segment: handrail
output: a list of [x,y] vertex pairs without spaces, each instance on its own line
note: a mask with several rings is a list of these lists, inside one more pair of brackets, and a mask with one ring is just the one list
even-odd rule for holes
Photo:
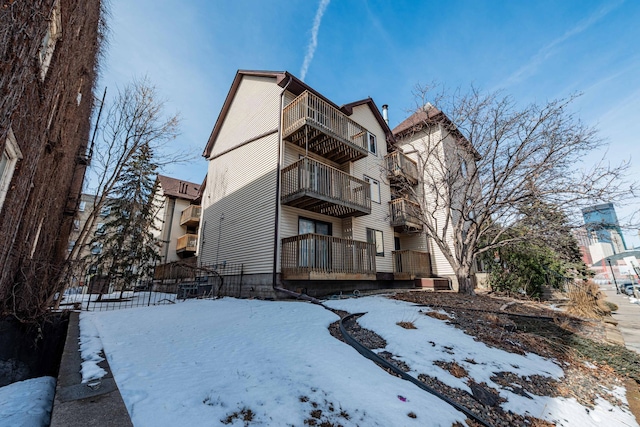
[[366,211],[371,211],[371,195],[370,184],[352,176],[340,170],[307,157],[303,158],[282,169],[281,192],[281,197],[283,201],[295,195],[303,192],[312,193],[335,202]]
[[419,204],[408,199],[402,198],[391,200],[390,203],[390,220],[392,226],[403,226],[411,223],[421,227],[421,208]]
[[181,214],[180,223],[181,224],[183,224],[191,219],[196,219],[199,221],[201,213],[201,206],[199,205],[190,205],[190,206],[183,210]]
[[346,143],[351,144],[362,150],[368,150],[367,143],[367,129],[348,117],[342,112],[331,105],[319,97],[307,91],[304,92],[283,108],[283,134],[285,138],[294,132],[301,126],[301,122],[309,122],[320,128],[325,132],[333,135]]
[[282,239],[282,273],[304,273],[308,272],[333,273],[349,273],[366,274],[375,273],[376,269],[375,262],[375,249],[374,244],[355,240],[311,233],[307,233]]
[[416,162],[400,151],[394,151],[385,156],[387,163],[387,173],[389,177],[394,177],[403,176],[414,182],[418,182],[418,166]]
[[197,234],[185,234],[177,238],[176,250],[180,250],[184,249],[187,250],[191,249],[196,250],[197,246],[198,238]]
[[430,256],[428,252],[409,250],[398,250],[392,252],[394,271],[396,273],[407,273],[415,275],[422,275],[429,276],[431,273]]

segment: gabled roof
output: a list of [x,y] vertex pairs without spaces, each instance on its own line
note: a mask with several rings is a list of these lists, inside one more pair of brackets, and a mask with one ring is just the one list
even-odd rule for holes
[[352,114],[354,107],[359,105],[368,104],[377,120],[387,135],[387,142],[393,141],[393,134],[371,98],[358,101],[340,107],[320,93],[287,71],[238,70],[226,98],[203,153],[204,158],[209,157],[216,139],[218,135],[243,77],[247,76],[270,77],[275,79],[276,84],[282,87],[286,87],[288,91],[296,95],[302,94],[305,90],[310,92],[317,96],[335,108],[340,110],[348,116]]
[[403,138],[421,131],[425,125],[430,124],[440,123],[445,125],[447,130],[453,134],[458,142],[465,148],[471,152],[476,160],[480,160],[481,156],[464,135],[459,131],[454,123],[440,110],[431,104],[427,104],[424,108],[419,109],[393,129],[393,135],[397,138]]
[[200,185],[195,183],[177,179],[162,175],[158,175],[157,180],[162,187],[163,192],[165,196],[184,199],[187,200],[194,200],[198,197]]

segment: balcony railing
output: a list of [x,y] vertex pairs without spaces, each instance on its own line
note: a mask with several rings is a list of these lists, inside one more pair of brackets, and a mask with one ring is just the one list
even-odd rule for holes
[[328,103],[312,93],[305,91],[283,109],[283,138],[295,144],[332,161],[339,163],[361,159],[368,155],[368,133],[366,129],[348,117],[343,113]]
[[180,221],[180,226],[194,226],[199,224],[200,220],[201,210],[201,206],[197,205],[190,205],[189,207],[182,211]]
[[305,157],[281,170],[281,203],[287,205],[340,218],[365,215],[371,213],[371,207],[370,184],[332,167],[309,158]]
[[330,279],[343,279],[374,280],[376,271],[375,260],[375,249],[374,244],[360,241],[310,233],[282,239],[282,254],[281,258],[283,278],[291,280]]
[[197,234],[186,234],[177,238],[176,251],[177,253],[186,252],[194,252],[197,250],[198,238]]
[[418,183],[418,167],[416,162],[401,152],[397,151],[394,151],[385,156],[387,164],[387,175],[390,180],[406,179],[409,182],[414,185]]
[[401,198],[390,201],[390,221],[392,226],[395,227],[397,232],[409,231],[418,231],[422,229],[421,216],[421,210],[419,204],[404,198]]
[[411,250],[400,250],[392,252],[395,279],[400,280],[412,280],[416,278],[429,277],[431,276],[431,267],[430,256],[428,252],[424,252]]

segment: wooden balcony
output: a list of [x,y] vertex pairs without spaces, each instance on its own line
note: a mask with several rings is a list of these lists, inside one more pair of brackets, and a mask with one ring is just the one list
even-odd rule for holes
[[348,117],[343,113],[328,103],[312,93],[305,91],[283,109],[283,139],[304,148],[308,146],[308,150],[332,161],[339,163],[361,159],[368,155],[368,133],[366,129]]
[[310,233],[282,239],[282,249],[281,262],[283,279],[288,280],[376,280],[375,251],[375,244],[330,236]]
[[387,177],[392,182],[400,180],[405,180],[413,185],[417,185],[419,176],[417,163],[401,152],[399,151],[394,151],[385,156],[386,161]]
[[176,249],[176,253],[196,252],[197,248],[198,240],[197,234],[187,234],[180,236],[177,240]]
[[423,226],[420,220],[422,213],[419,204],[404,198],[398,198],[400,199],[395,199],[390,202],[390,221],[396,232],[414,232],[422,230]]
[[201,206],[197,205],[190,205],[189,207],[182,211],[180,221],[180,226],[197,226],[200,221],[201,210]]
[[428,252],[424,252],[411,250],[400,250],[398,251],[393,251],[392,253],[394,269],[394,278],[397,280],[412,280],[419,278],[429,277],[432,275],[431,270],[430,254]]
[[337,169],[306,157],[286,167],[281,172],[281,203],[295,207],[340,218],[361,216],[371,214],[371,207],[370,184],[347,174]]

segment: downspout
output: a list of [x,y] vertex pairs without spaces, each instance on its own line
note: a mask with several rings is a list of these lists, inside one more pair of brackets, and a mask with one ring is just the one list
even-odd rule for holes
[[274,224],[274,245],[273,264],[272,287],[276,291],[277,283],[278,241],[279,237],[279,222],[280,200],[280,181],[281,159],[282,138],[283,102],[284,95],[292,79],[290,76],[280,95],[280,99],[279,112],[280,116],[278,126],[278,139],[277,162],[276,189],[275,217]]
[[[170,215],[168,233],[165,240],[163,240],[163,243],[165,243],[165,248],[164,261],[165,265],[167,262],[169,249],[171,238],[171,234],[173,222],[174,213],[175,209],[175,199],[169,197]],[[165,224],[166,226],[166,221]]]

